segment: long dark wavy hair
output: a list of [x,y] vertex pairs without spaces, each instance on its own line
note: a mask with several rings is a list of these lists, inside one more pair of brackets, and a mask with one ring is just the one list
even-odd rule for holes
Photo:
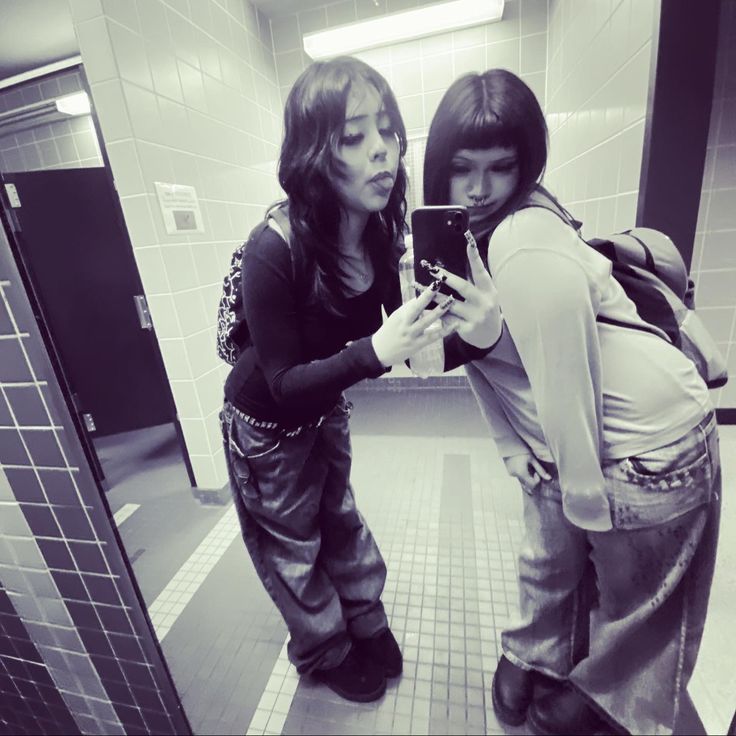
[[378,93],[399,143],[400,158],[396,179],[386,207],[380,212],[370,214],[366,228],[367,241],[377,278],[395,278],[404,226],[407,180],[403,159],[407,149],[406,130],[394,95],[384,77],[361,60],[345,56],[311,64],[296,81],[287,98],[284,115],[285,135],[280,154],[278,170],[279,182],[288,198],[290,224],[312,282],[312,295],[334,313],[340,314],[344,288],[341,279],[344,273],[338,248],[341,202],[333,183],[342,176],[337,154],[344,129],[347,101],[352,86],[357,83],[372,85]]
[[548,131],[543,112],[533,92],[518,76],[505,69],[491,69],[481,74],[471,73],[461,76],[448,89],[442,98],[430,126],[425,155],[423,181],[425,203],[429,205],[444,205],[449,203],[449,192],[452,158],[459,149],[485,149],[497,146],[515,148],[518,156],[520,177],[517,189],[503,208],[494,215],[494,226],[515,210],[536,190],[552,197],[540,184],[546,166],[548,147]]

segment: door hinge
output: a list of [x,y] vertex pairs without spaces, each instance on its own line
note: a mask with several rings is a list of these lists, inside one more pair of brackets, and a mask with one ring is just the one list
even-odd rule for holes
[[143,295],[134,295],[134,300],[141,328],[147,330],[153,330],[153,325],[150,313],[145,296]]
[[21,207],[21,201],[16,188],[15,184],[11,183],[5,183],[5,189],[8,200],[10,207],[16,209]]

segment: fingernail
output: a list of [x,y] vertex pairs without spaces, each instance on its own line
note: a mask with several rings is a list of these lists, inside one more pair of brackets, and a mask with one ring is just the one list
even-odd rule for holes
[[440,304],[440,307],[443,309],[449,308],[455,300],[453,296],[449,296],[445,301]]
[[420,264],[421,267],[431,271],[435,267],[429,262],[425,259],[421,259]]
[[477,245],[471,231],[467,230],[465,233],[466,243],[477,250]]
[[436,292],[437,291],[438,291],[441,285],[442,281],[440,280],[435,280],[431,283],[430,288],[431,290]]
[[434,265],[431,265],[427,267],[427,269],[431,274],[436,275],[440,273],[440,269],[439,267]]

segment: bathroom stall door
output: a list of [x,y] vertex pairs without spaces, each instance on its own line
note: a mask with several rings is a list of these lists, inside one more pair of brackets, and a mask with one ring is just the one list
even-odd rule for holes
[[14,185],[18,200],[12,210],[20,226],[19,250],[80,415],[96,437],[173,422],[177,424],[173,399],[164,371],[153,326],[146,323],[145,301],[140,278],[113,188],[104,167],[3,174],[4,183]]

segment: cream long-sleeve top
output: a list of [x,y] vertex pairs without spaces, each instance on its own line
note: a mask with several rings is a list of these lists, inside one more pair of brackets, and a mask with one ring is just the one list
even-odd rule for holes
[[489,245],[488,265],[497,287],[507,328],[501,342],[484,358],[465,367],[501,455],[505,458],[531,450],[537,458],[556,464],[563,497],[590,494],[606,495],[602,467],[604,461],[628,457],[668,444],[696,425],[710,408],[708,391],[691,360],[660,336],[647,331],[597,322],[597,314],[633,326],[642,324],[633,303],[611,273],[611,262],[588,246],[570,226],[549,210],[533,207],[517,211],[496,228]]

